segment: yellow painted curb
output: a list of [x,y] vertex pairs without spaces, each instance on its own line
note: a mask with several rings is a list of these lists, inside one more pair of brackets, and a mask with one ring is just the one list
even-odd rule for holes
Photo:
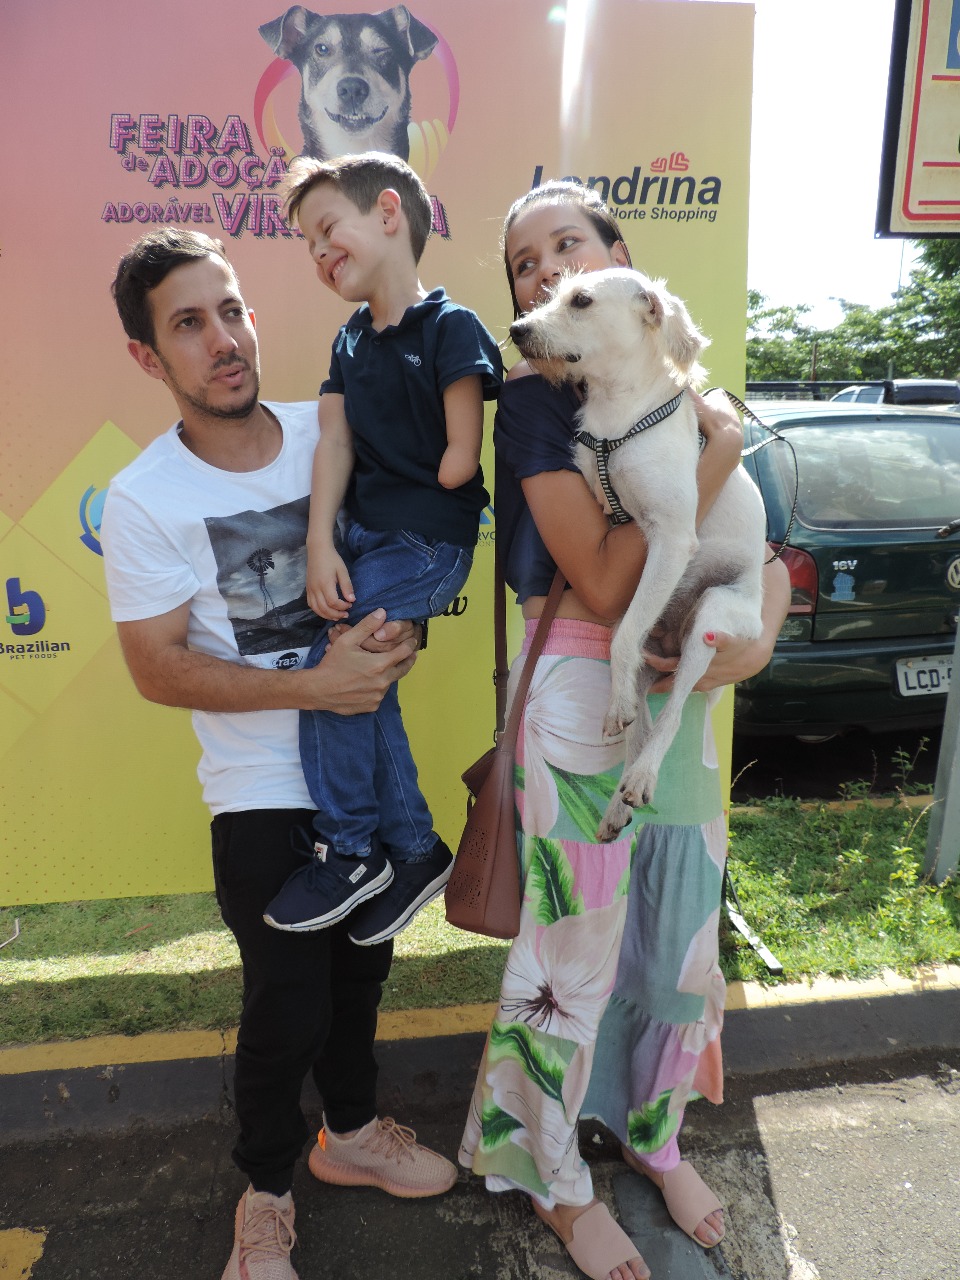
[[0,1279],[5,1280],[26,1280],[32,1273],[33,1265],[41,1258],[46,1237],[45,1230],[7,1229],[0,1231]]
[[903,977],[891,971],[884,972],[880,977],[860,982],[826,977],[767,988],[760,983],[728,983],[726,1005],[727,1012],[746,1009],[786,1007],[840,1000],[867,999],[937,990],[960,990],[960,966],[938,966],[922,970],[912,977]]
[[[933,793],[898,797],[865,797],[856,799],[827,801],[819,800],[798,802],[798,807],[805,811],[811,811],[821,808],[840,812],[853,810],[865,803],[878,808],[890,808],[898,805],[910,809],[926,809],[936,803]],[[768,808],[762,805],[735,804],[730,806],[729,816],[735,817],[741,814],[754,815],[770,812]]]
[[[233,1053],[236,1045],[236,1028],[228,1031],[181,1031],[128,1036],[99,1037],[78,1041],[51,1042],[0,1049],[0,1076],[35,1072],[215,1057]],[[893,995],[940,990],[960,990],[960,966],[940,966],[927,969],[908,979],[891,972],[863,982],[826,978],[771,987],[756,983],[731,982],[727,988],[726,1010],[730,1012],[749,1009],[780,1008],[839,1000],[872,999]],[[379,1019],[378,1040],[391,1041],[487,1032],[497,1006],[490,1003],[436,1009],[384,1012]]]

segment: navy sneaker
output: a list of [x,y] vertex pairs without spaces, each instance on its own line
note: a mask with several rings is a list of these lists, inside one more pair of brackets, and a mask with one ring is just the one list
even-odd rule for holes
[[386,889],[394,878],[394,871],[376,840],[372,841],[371,853],[365,857],[338,853],[333,845],[314,839],[311,834],[304,842],[309,848],[299,850],[307,860],[306,865],[288,877],[280,891],[266,907],[263,918],[268,925],[285,931],[311,931],[326,928],[341,920],[359,904]]
[[374,945],[393,937],[409,924],[416,914],[431,901],[442,893],[453,867],[453,855],[445,843],[438,838],[428,857],[416,862],[393,862],[394,878],[389,888],[357,911],[352,919],[349,934],[350,940],[359,945]]

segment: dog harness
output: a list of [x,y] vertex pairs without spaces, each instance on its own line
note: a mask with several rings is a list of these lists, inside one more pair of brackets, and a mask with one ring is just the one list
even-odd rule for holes
[[675,412],[681,403],[684,394],[682,390],[672,399],[643,417],[623,436],[613,440],[596,438],[584,431],[575,432],[575,441],[592,449],[595,453],[600,484],[611,510],[610,522],[615,525],[630,522],[631,518],[623,508],[610,482],[607,464],[607,456],[636,435],[657,424]]

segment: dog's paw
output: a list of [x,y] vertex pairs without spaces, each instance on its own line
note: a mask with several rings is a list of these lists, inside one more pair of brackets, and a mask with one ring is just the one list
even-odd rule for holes
[[657,781],[657,771],[644,767],[639,759],[625,772],[620,785],[619,794],[624,804],[637,808],[651,804],[653,800]]
[[616,710],[611,709],[605,717],[603,727],[603,736],[607,739],[614,739],[620,737],[628,726],[633,722],[635,715],[633,711],[620,708]]
[[596,838],[598,843],[607,843],[616,840],[624,828],[632,819],[632,810],[620,799],[618,795],[614,795],[609,803],[598,828]]

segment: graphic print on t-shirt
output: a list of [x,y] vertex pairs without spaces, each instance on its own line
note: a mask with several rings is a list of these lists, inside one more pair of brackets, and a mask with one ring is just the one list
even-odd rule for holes
[[225,604],[241,657],[311,646],[321,622],[307,604],[305,583],[306,547],[309,495],[267,511],[248,510],[227,516],[204,519],[217,565],[217,586]]

